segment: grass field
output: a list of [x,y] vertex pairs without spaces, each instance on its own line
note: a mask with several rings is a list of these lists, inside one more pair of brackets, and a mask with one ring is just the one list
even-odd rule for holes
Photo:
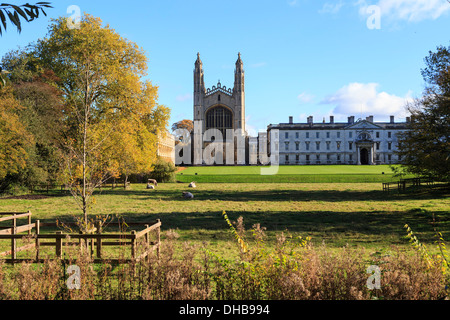
[[255,166],[250,166],[192,167],[184,168],[177,173],[177,181],[188,182],[193,181],[205,183],[224,183],[228,182],[243,183],[374,183],[389,182],[398,180],[389,165],[369,166],[345,165],[312,165],[308,166],[279,166],[275,174],[261,174],[265,167]]
[[[267,245],[275,244],[277,235],[284,231],[293,236],[312,237],[312,242],[318,245],[324,243],[331,248],[338,248],[348,245],[354,247],[360,246],[374,250],[387,250],[394,245],[403,248],[411,248],[405,237],[406,233],[404,225],[409,224],[422,242],[434,246],[434,231],[431,223],[433,212],[439,222],[438,226],[446,240],[450,240],[450,208],[449,191],[433,191],[425,190],[409,193],[388,195],[383,192],[380,183],[315,183],[305,184],[291,183],[251,184],[247,183],[233,184],[212,183],[208,184],[199,183],[196,189],[189,188],[183,182],[170,184],[159,184],[156,190],[147,190],[144,184],[133,184],[129,190],[105,190],[95,196],[95,203],[91,211],[93,215],[101,215],[122,216],[126,221],[145,222],[161,219],[163,226],[163,237],[168,230],[175,230],[179,235],[179,242],[187,241],[195,243],[208,242],[214,249],[227,255],[236,252],[236,245],[221,214],[226,211],[231,220],[235,221],[242,215],[247,232],[248,241],[251,241],[251,227],[258,222],[267,229]],[[53,222],[57,219],[68,220],[81,213],[70,195],[63,196],[56,193],[51,195],[0,198],[0,211],[24,212],[28,210],[32,211],[34,220]],[[191,191],[196,197],[192,200],[185,200],[181,197],[182,191]]]

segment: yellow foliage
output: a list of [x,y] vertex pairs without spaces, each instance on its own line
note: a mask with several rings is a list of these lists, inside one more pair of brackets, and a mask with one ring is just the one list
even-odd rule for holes
[[33,137],[28,133],[15,112],[21,108],[20,104],[14,97],[11,87],[6,87],[0,90],[0,179],[4,178],[7,174],[13,174],[25,167],[27,156],[26,147],[32,143]]

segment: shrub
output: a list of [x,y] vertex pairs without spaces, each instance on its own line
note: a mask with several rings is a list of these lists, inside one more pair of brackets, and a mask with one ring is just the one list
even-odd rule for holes
[[153,170],[150,174],[150,178],[157,180],[159,182],[175,182],[176,180],[176,169],[175,165],[171,162],[165,161],[161,159],[159,159],[155,165],[154,164]]

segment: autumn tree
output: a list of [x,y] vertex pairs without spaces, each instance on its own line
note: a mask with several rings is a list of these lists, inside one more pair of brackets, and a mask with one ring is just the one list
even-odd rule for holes
[[138,166],[146,161],[153,161],[149,154],[156,153],[153,142],[159,131],[167,125],[168,109],[157,104],[157,88],[143,78],[147,75],[147,59],[143,50],[134,43],[123,38],[107,25],[103,27],[101,19],[86,15],[81,18],[79,28],[70,28],[66,18],[53,19],[47,37],[37,42],[34,48],[34,54],[39,60],[44,69],[52,70],[61,80],[57,87],[62,91],[65,102],[65,118],[66,128],[61,146],[67,155],[67,176],[70,181],[73,193],[79,204],[84,216],[85,227],[88,222],[88,212],[94,190],[108,179],[119,175],[121,169]]
[[13,93],[21,107],[14,110],[15,114],[19,118],[24,131],[33,136],[33,143],[26,146],[25,166],[13,173],[10,173],[0,181],[4,189],[10,189],[10,185],[24,189],[36,184],[51,184],[60,182],[60,164],[61,155],[57,144],[58,136],[63,126],[63,101],[60,90],[55,85],[58,79],[51,70],[42,70],[26,49],[9,51],[2,59],[0,65],[11,71],[7,75],[9,86],[8,87]]
[[14,174],[25,167],[27,158],[28,156],[26,150],[28,146],[32,143],[33,137],[26,131],[17,114],[17,111],[22,108],[20,104],[14,96],[13,91],[11,87],[7,87],[0,90],[0,180],[4,178],[9,174]]
[[396,172],[401,174],[410,173],[443,181],[450,181],[450,47],[439,46],[435,52],[430,51],[425,60],[426,67],[422,70],[422,75],[427,85],[422,98],[415,100],[413,104],[408,105],[408,110],[411,114],[411,120],[409,124],[409,130],[399,135],[398,155],[401,159],[402,165]]
[[[25,19],[28,23],[34,20],[39,17],[40,13],[46,15],[44,8],[52,8],[49,2],[39,2],[34,5],[27,3],[23,5],[17,5],[5,3],[0,4],[0,37],[7,28],[7,17],[11,23],[15,25],[18,32],[20,33],[22,29],[21,19]],[[4,70],[0,65],[0,89],[6,85],[5,75],[10,72],[8,70]]]

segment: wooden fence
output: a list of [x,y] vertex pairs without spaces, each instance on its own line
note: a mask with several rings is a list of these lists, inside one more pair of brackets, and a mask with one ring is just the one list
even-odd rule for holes
[[416,178],[411,178],[409,179],[400,179],[400,181],[394,182],[383,183],[383,191],[388,193],[391,191],[395,190],[398,192],[402,192],[406,191],[407,188],[412,187],[418,187],[422,185],[432,186],[434,183],[434,181],[430,179]]
[[[11,249],[5,252],[0,253],[0,257],[10,255],[10,259],[3,259],[7,263],[13,263],[28,262],[39,263],[49,259],[42,259],[41,254],[41,247],[48,246],[55,248],[55,255],[57,259],[62,259],[64,246],[79,246],[81,250],[89,250],[94,263],[100,263],[106,260],[110,263],[114,264],[125,263],[136,263],[148,257],[151,251],[156,250],[158,257],[160,252],[160,233],[161,221],[158,219],[154,224],[146,223],[136,223],[133,225],[144,225],[144,229],[140,231],[133,230],[129,233],[102,233],[100,227],[97,227],[94,234],[68,234],[58,231],[54,234],[42,234],[40,230],[42,226],[54,225],[52,224],[41,224],[39,220],[31,224],[31,212],[26,213],[0,213],[0,217],[6,215],[0,221],[12,221],[12,226],[0,231],[0,240],[7,240],[11,241]],[[118,259],[105,258],[103,254],[103,248],[106,246],[125,246],[130,246],[131,250],[130,258]],[[17,252],[35,248],[35,256],[32,258],[27,258],[17,259]],[[17,249],[16,241],[25,237],[27,237],[33,242]],[[28,217],[28,224],[21,226],[17,226],[17,219]],[[155,233],[156,240],[150,242],[150,233]],[[143,248],[142,252],[138,254],[138,246],[141,242]],[[27,231],[28,235],[19,234]]]
[[[46,184],[34,184],[36,185],[31,185],[29,189],[30,193],[41,193],[43,192],[48,194],[51,191],[57,191],[61,193],[70,193],[70,188],[68,185]],[[130,182],[125,183],[123,182],[111,182],[109,183],[103,183],[102,185],[95,187],[98,189],[110,189],[121,188],[125,189],[129,187],[130,186]]]

